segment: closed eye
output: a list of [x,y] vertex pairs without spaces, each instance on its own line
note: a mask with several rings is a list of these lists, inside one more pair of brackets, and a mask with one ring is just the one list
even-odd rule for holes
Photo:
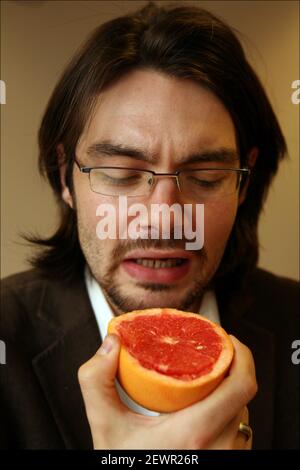
[[213,180],[206,180],[202,178],[198,178],[194,176],[189,176],[188,181],[189,179],[190,183],[195,184],[204,188],[213,188],[217,187],[222,183],[223,179],[224,178],[221,178]]
[[101,181],[106,184],[110,184],[116,186],[128,186],[132,185],[137,184],[143,180],[143,175],[133,172],[129,170],[117,169],[107,171],[101,170],[97,170],[95,173],[96,177]]

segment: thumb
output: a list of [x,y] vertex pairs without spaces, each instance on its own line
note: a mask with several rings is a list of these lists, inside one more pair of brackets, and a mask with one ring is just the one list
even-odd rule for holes
[[104,420],[106,415],[110,415],[110,420],[112,413],[115,413],[123,407],[115,388],[115,381],[118,365],[118,360],[120,348],[120,341],[117,335],[107,335],[100,348],[92,358],[81,366],[78,372],[78,378],[86,409],[88,419],[91,426],[99,424],[99,420]]

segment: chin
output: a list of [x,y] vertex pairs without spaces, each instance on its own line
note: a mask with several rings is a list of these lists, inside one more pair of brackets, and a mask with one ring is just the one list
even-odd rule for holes
[[165,307],[174,308],[180,310],[185,310],[194,311],[194,307],[198,302],[199,296],[202,297],[202,282],[195,283],[184,283],[184,285],[173,284],[151,283],[123,282],[119,279],[111,281],[105,290],[108,297],[118,312],[128,312],[134,310],[140,310],[148,308],[160,308]]
[[128,298],[132,298],[133,304],[139,296],[141,300],[140,302],[141,308],[147,308],[166,307],[175,308],[179,309],[183,303],[186,296],[186,292],[181,294],[176,290],[174,286],[169,286],[168,285],[166,289],[163,285],[157,285],[149,286],[149,285],[145,288],[139,287],[134,294],[133,292],[128,295],[128,291],[127,294]]
[[155,299],[151,298],[153,299],[149,299],[149,301],[145,300],[142,301],[139,306],[136,310],[140,310],[152,308],[168,308],[181,309],[181,303],[180,301],[176,302],[173,301],[175,300],[170,301],[161,299]]

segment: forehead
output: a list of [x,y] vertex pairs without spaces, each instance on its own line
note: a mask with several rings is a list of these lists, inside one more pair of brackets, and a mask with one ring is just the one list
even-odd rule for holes
[[98,97],[93,110],[78,143],[78,150],[83,151],[91,144],[102,139],[107,140],[117,139],[125,144],[134,144],[154,153],[171,150],[176,157],[176,152],[181,152],[203,149],[211,149],[218,146],[236,148],[235,129],[230,115],[222,103],[213,93],[191,80],[181,79],[150,70],[135,70],[122,77],[107,88]]

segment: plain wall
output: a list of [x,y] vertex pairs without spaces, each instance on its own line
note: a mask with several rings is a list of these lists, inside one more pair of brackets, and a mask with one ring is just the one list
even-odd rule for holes
[[[92,29],[101,23],[142,6],[146,2],[139,1],[5,1],[1,2],[1,78],[6,84],[6,103],[1,106],[1,276],[27,269],[26,259],[31,249],[24,244],[18,233],[31,231],[46,235],[51,233],[56,224],[56,209],[53,196],[47,185],[40,177],[37,170],[37,132],[42,115],[53,88],[67,62]],[[292,81],[299,79],[299,3],[295,1],[196,1],[188,3],[205,7],[222,18],[239,31],[249,59],[259,75],[277,114],[289,146],[289,160],[283,163],[271,189],[259,227],[261,250],[259,265],[278,274],[299,279],[299,106],[291,103]]]

